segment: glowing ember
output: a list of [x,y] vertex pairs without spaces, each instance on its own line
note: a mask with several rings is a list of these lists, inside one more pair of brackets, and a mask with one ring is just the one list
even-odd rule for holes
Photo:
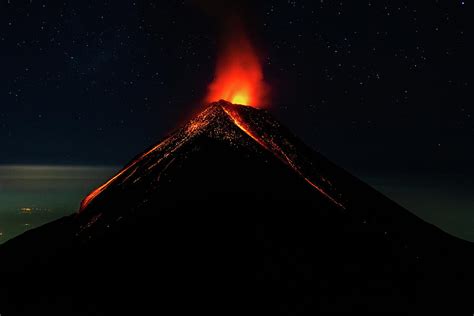
[[109,180],[105,183],[90,193],[81,203],[80,209],[79,212],[80,212],[86,208],[90,203],[93,200],[99,195],[107,188],[118,178],[120,177],[133,167],[139,163],[140,161],[151,153],[159,148],[164,143],[161,143],[156,146],[141,156],[123,169]]
[[230,117],[234,124],[255,141],[264,148],[269,151],[273,153],[276,157],[282,161],[287,164],[311,186],[322,194],[333,203],[339,207],[345,209],[344,205],[340,203],[319,186],[305,176],[300,170],[296,164],[285,152],[282,148],[270,138],[262,137],[252,131],[250,127],[245,121],[233,107],[223,106],[222,108],[226,114]]
[[214,80],[210,86],[207,98],[207,102],[212,102],[221,100],[225,100],[235,104],[248,105],[256,107],[261,106],[265,103],[265,99],[268,89],[263,80],[263,71],[258,57],[250,42],[243,32],[238,32],[229,37],[221,55],[219,56]]
[[[297,157],[291,154],[291,150],[285,147],[285,142],[280,141],[267,131],[259,129],[257,124],[251,120],[249,121],[242,115],[244,107],[238,106],[225,102],[220,102],[214,104],[207,109],[186,125],[177,136],[172,136],[146,152],[133,161],[117,174],[101,186],[93,191],[83,200],[79,213],[88,207],[91,202],[114,183],[126,181],[135,174],[134,168],[139,167],[148,156],[153,153],[161,150],[165,150],[160,157],[155,157],[152,164],[145,164],[148,170],[152,169],[164,159],[172,155],[180,149],[185,144],[207,126],[215,119],[217,115],[224,115],[233,124],[257,143],[272,154],[290,167],[310,185],[328,199],[340,208],[345,209],[344,205],[337,201],[332,192],[317,184],[322,180],[311,176],[307,177],[302,169],[297,162]],[[217,111],[218,106],[222,111]],[[247,109],[253,111],[259,111],[257,110]]]

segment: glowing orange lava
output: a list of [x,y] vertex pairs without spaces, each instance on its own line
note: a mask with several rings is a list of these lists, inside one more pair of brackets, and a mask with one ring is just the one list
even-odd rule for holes
[[81,205],[79,211],[80,212],[86,208],[90,203],[93,200],[112,184],[113,182],[124,174],[129,170],[136,165],[144,158],[154,151],[158,149],[165,142],[162,142],[145,153],[131,163],[120,171],[105,183],[96,189],[91,192],[81,203]]
[[243,32],[239,32],[227,38],[227,42],[222,52],[218,58],[217,66],[214,81],[210,84],[208,95],[206,99],[207,102],[213,102],[221,100],[225,100],[235,104],[250,105],[256,107],[260,107],[264,104],[268,89],[267,85],[263,82],[263,71],[258,57],[250,42]]
[[297,166],[295,162],[274,142],[270,139],[266,139],[259,136],[252,131],[250,127],[234,108],[230,107],[221,107],[224,111],[230,118],[237,127],[239,128],[251,138],[264,148],[269,151],[273,153],[276,157],[282,161],[287,164],[311,186],[318,191],[329,200],[340,208],[345,209],[344,205],[340,203],[319,186],[312,181],[306,177],[304,175]]
[[[297,164],[272,138],[265,134],[260,135],[254,132],[251,127],[240,114],[237,107],[231,105],[222,105],[221,103],[220,107],[237,127],[262,147],[275,155],[279,159],[290,167],[310,185],[328,199],[340,208],[345,209],[345,206],[338,201],[321,187],[309,178],[306,177],[297,165]],[[126,173],[136,166],[145,158],[152,153],[158,150],[167,144],[167,140],[165,140],[143,154],[136,159],[105,183],[93,191],[82,201],[79,213],[86,209],[91,202],[104,191]],[[194,135],[201,127],[206,125],[207,121],[196,120],[191,122],[187,127],[186,134],[190,135]],[[181,146],[176,146],[167,154],[171,154]],[[184,138],[180,143],[185,143],[188,138]],[[130,175],[128,175],[126,179],[132,175],[136,171],[132,171]]]

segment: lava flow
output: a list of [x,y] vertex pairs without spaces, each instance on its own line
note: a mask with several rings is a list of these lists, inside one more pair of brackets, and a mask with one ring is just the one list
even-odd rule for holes
[[309,179],[303,173],[297,165],[285,152],[277,143],[272,140],[272,137],[265,137],[265,135],[259,135],[253,131],[251,128],[241,116],[234,106],[223,106],[222,108],[236,126],[260,145],[264,148],[272,153],[279,159],[289,166],[310,185],[324,196],[329,200],[340,208],[345,209],[345,206],[339,202],[319,186]]
[[[184,144],[191,141],[197,136],[204,133],[210,137],[216,137],[212,136],[216,129],[221,129],[217,135],[224,133],[226,142],[233,137],[232,126],[235,126],[259,145],[291,168],[310,185],[334,204],[343,209],[346,207],[337,200],[336,196],[330,185],[321,185],[325,180],[322,176],[306,171],[306,167],[301,164],[301,160],[288,139],[280,136],[285,134],[279,131],[277,122],[266,119],[264,111],[240,105],[235,105],[225,101],[211,103],[208,108],[192,120],[184,127],[154,147],[140,155],[117,174],[105,183],[90,193],[81,203],[80,213],[89,206],[93,200],[114,184],[122,184],[128,180],[134,183],[139,180],[140,176],[133,177],[138,169],[146,170],[145,173],[159,165],[163,161],[176,154]],[[207,127],[211,130],[206,131]]]
[[265,98],[267,94],[268,88],[263,79],[263,71],[258,57],[250,41],[245,35],[243,31],[238,31],[226,38],[226,43],[221,53],[218,58],[214,81],[210,84],[208,95],[206,99],[209,103],[221,100],[225,100],[234,104],[249,105],[256,107],[261,107],[265,102]]
[[140,157],[130,163],[130,164],[120,171],[105,183],[87,195],[85,199],[81,203],[79,211],[80,212],[86,208],[92,201],[106,189],[116,180],[137,164],[144,158],[156,150],[163,145],[163,142],[157,145],[150,150],[141,155]]

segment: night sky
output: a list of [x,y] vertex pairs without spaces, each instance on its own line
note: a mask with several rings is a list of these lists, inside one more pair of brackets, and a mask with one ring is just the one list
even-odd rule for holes
[[200,109],[208,84],[212,81],[218,48],[220,21],[231,12],[243,15],[254,43],[262,56],[265,78],[272,89],[269,109],[309,144],[347,168],[421,169],[472,170],[474,125],[471,70],[473,41],[468,22],[470,4],[459,1],[261,1],[242,10],[235,9],[242,3],[216,8],[218,2],[166,1],[2,1],[0,8],[0,81],[0,142],[2,146],[1,163],[122,165],[139,152],[171,131]]

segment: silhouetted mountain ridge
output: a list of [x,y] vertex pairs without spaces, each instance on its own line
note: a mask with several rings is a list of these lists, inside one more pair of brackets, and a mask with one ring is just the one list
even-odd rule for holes
[[432,311],[472,312],[473,245],[453,237],[416,217],[309,148],[265,111],[220,101],[211,105],[184,126],[138,156],[109,181],[85,198],[78,213],[24,234],[0,247],[1,271],[13,271],[2,277],[0,306],[13,313],[85,314],[144,313],[152,310],[157,312],[223,314],[256,312],[267,314],[309,314],[332,312],[395,312],[401,314]]

